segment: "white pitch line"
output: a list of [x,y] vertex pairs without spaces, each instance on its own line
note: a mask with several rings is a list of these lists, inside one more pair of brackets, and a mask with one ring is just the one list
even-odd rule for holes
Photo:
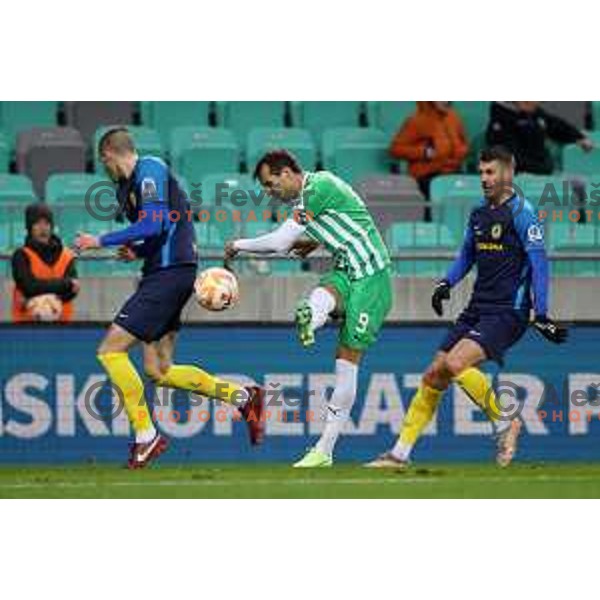
[[60,488],[66,489],[89,488],[124,487],[236,487],[246,485],[304,485],[354,485],[395,484],[412,485],[416,484],[461,483],[511,483],[518,482],[523,484],[550,482],[572,482],[595,481],[600,484],[600,477],[591,475],[570,477],[547,475],[542,475],[531,477],[467,477],[459,479],[450,479],[446,477],[406,477],[399,474],[396,478],[382,478],[310,479],[312,478],[279,480],[272,479],[206,480],[166,480],[87,482],[25,482],[0,485],[0,490],[21,489]]

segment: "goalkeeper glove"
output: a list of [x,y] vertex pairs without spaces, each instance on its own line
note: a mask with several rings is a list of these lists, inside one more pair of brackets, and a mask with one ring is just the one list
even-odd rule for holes
[[432,296],[431,301],[432,307],[434,311],[439,317],[443,317],[443,302],[449,300],[450,298],[451,287],[448,281],[442,280],[437,283]]
[[568,328],[561,326],[552,320],[545,316],[536,316],[536,317],[533,323],[534,328],[545,338],[549,341],[556,344],[562,344],[568,339]]

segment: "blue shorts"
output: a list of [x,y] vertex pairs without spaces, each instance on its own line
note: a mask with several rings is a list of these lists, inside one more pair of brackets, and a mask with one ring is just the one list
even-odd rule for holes
[[114,323],[122,327],[132,335],[144,342],[151,342],[158,341],[168,333],[179,330],[181,326],[181,313],[193,292],[196,275],[196,265],[181,265],[153,272],[143,277],[140,282],[136,291],[125,303],[114,320]]
[[510,309],[500,309],[493,311],[481,311],[474,307],[468,307],[459,317],[455,324],[450,330],[440,347],[441,351],[448,352],[462,339],[470,339],[478,343],[484,350],[488,359],[496,362],[502,366],[504,355],[524,334],[528,327],[528,314]]

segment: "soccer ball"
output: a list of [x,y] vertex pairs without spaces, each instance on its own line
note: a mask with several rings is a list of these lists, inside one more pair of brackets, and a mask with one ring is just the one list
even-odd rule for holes
[[239,288],[236,276],[231,272],[223,268],[216,267],[207,269],[200,274],[195,281],[195,293],[197,302],[204,308],[211,311],[222,311],[233,307],[239,301]]
[[27,308],[35,320],[49,322],[55,322],[60,318],[62,311],[62,302],[55,294],[45,294],[43,295],[35,296],[28,301]]

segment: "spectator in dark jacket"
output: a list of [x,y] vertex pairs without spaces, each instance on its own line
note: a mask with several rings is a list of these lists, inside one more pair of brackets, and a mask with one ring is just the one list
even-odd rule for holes
[[73,301],[79,290],[74,254],[68,248],[64,248],[60,238],[54,234],[53,215],[49,207],[41,202],[27,206],[25,214],[27,234],[24,245],[15,251],[12,257],[12,272],[15,285],[13,295],[13,320],[17,322],[38,320],[61,321],[71,321],[73,314]]
[[593,143],[584,133],[560,117],[548,113],[535,101],[518,101],[514,102],[493,102],[490,109],[490,119],[486,134],[487,145],[500,145],[510,150],[516,158],[517,171],[535,174],[551,174],[555,167],[552,156],[547,147],[548,140],[561,144],[577,144],[586,152],[593,148]]

